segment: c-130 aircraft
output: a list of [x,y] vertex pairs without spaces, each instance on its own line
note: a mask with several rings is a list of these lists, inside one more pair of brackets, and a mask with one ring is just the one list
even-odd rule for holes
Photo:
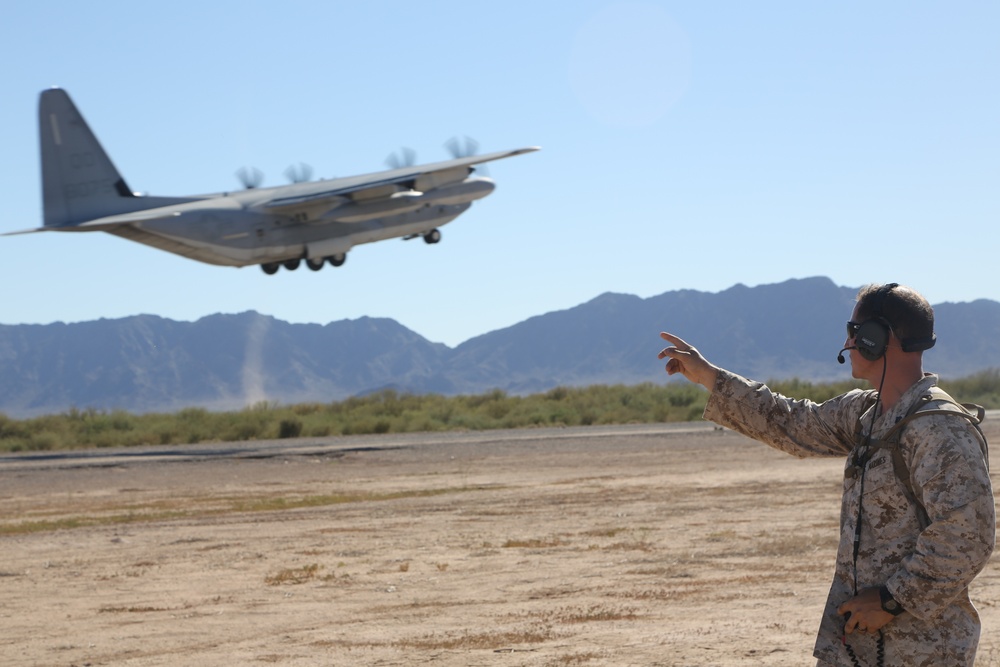
[[392,238],[422,238],[431,245],[441,239],[440,228],[470,208],[473,201],[489,195],[496,187],[492,179],[474,176],[474,165],[540,150],[534,147],[464,157],[425,165],[403,166],[371,174],[263,188],[249,176],[242,191],[180,197],[156,197],[135,194],[126,184],[65,90],[54,88],[40,93],[39,116],[44,222],[42,227],[4,235],[46,231],[84,232],[101,231],[210,264],[240,267],[259,264],[266,274],[275,274],[281,266],[294,271],[303,259],[310,269],[318,271],[327,261],[334,266],[342,266],[351,247]]

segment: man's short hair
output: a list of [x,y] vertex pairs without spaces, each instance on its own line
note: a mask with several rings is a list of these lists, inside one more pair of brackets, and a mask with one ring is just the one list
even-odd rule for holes
[[858,317],[864,320],[880,317],[887,321],[896,337],[902,341],[932,339],[934,335],[934,315],[932,307],[923,296],[911,288],[897,285],[891,288],[882,284],[869,284],[860,289],[857,296],[858,308]]

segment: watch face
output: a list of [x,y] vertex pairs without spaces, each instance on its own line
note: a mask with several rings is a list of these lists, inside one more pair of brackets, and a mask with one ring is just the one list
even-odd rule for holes
[[887,611],[895,611],[899,609],[899,605],[897,601],[892,598],[884,603],[884,606]]

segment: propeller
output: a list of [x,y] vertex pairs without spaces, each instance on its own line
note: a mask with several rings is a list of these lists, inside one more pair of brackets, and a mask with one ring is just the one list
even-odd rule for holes
[[301,183],[311,181],[313,171],[311,166],[301,162],[297,165],[290,165],[284,172],[284,174],[291,183]]
[[246,189],[253,189],[259,187],[263,181],[265,175],[259,169],[252,167],[241,167],[236,173],[237,178]]
[[473,156],[478,152],[479,146],[478,142],[467,136],[461,138],[457,137],[453,137],[444,144],[446,148],[453,158],[461,158]]
[[391,154],[385,159],[385,164],[392,169],[401,169],[414,166],[417,158],[416,153],[412,148],[404,147],[398,151]]
[[[466,136],[464,137],[453,137],[447,141],[444,145],[453,158],[457,159],[473,156],[477,154],[479,147],[479,143],[470,137]],[[484,165],[479,165],[475,167],[470,167],[471,171],[477,171],[485,176],[489,173]]]

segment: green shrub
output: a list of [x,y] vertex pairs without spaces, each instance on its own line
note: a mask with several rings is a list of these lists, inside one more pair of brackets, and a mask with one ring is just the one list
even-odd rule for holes
[[284,419],[280,421],[278,437],[282,439],[291,438],[296,438],[300,436],[302,431],[303,425],[301,421],[297,419]]
[[[637,385],[598,385],[586,387],[557,387],[544,393],[527,396],[511,396],[498,388],[480,395],[446,397],[438,394],[415,395],[389,390],[328,404],[312,403],[283,407],[275,403],[261,402],[240,411],[214,413],[194,406],[169,414],[134,415],[118,409],[110,412],[72,407],[66,413],[19,420],[0,414],[0,451],[35,451],[148,444],[174,444],[271,438],[320,437],[341,434],[378,434],[402,432],[509,428],[687,421],[700,420],[709,394],[700,386],[688,383],[655,384],[649,383]],[[1000,370],[988,370],[963,379],[942,381],[942,386],[961,402],[976,402],[990,409],[1000,408]],[[818,384],[795,379],[769,382],[771,388],[787,396],[821,402],[849,390],[868,386],[859,381]]]

